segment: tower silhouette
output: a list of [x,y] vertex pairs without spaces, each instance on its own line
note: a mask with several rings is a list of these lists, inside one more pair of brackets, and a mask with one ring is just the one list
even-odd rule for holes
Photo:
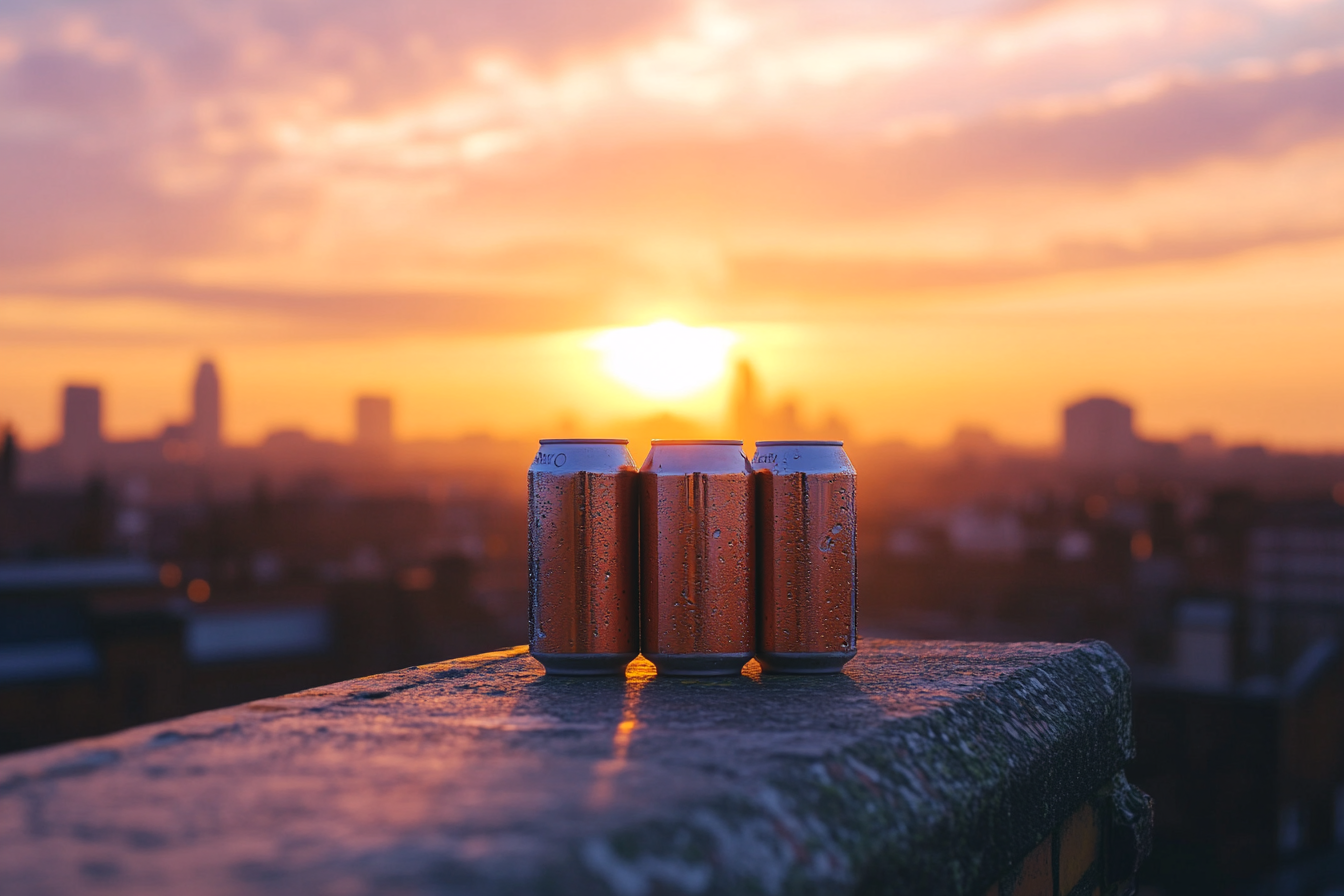
[[193,389],[193,417],[190,428],[193,439],[206,448],[216,447],[220,444],[221,422],[220,384],[218,374],[213,361],[206,359],[199,366]]
[[756,373],[751,363],[744,359],[739,362],[735,371],[731,390],[730,407],[730,422],[734,429],[734,436],[749,440],[758,437],[757,429],[761,422],[760,399]]
[[12,428],[7,425],[4,429],[3,439],[0,443],[0,497],[4,497],[15,490],[17,481],[19,455],[17,442]]

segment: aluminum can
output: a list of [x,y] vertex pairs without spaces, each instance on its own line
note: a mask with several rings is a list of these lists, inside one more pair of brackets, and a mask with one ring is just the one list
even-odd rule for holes
[[753,462],[756,482],[759,571],[759,605],[757,657],[764,671],[786,673],[837,673],[856,653],[857,572],[855,487],[857,474],[840,441],[757,441]]
[[654,440],[640,471],[642,650],[661,674],[701,676],[739,674],[754,652],[755,637],[754,501],[752,471],[739,441]]
[[607,439],[543,440],[528,472],[529,540],[529,601],[530,653],[551,674],[578,675],[620,674],[639,653],[637,472],[625,440]]

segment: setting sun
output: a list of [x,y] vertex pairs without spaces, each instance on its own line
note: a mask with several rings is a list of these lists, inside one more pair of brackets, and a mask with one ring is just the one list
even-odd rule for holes
[[707,388],[719,380],[726,371],[728,350],[739,338],[728,330],[709,327],[695,328],[668,319],[644,326],[606,330],[592,339],[588,346],[602,353],[604,370],[615,379],[644,396],[661,399],[685,398]]

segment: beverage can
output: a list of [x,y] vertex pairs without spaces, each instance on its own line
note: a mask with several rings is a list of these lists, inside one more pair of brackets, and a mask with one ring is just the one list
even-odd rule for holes
[[759,590],[758,641],[756,655],[764,671],[787,673],[837,673],[857,652],[856,472],[839,441],[757,441],[752,463],[755,471]]
[[638,587],[638,510],[637,471],[624,439],[543,439],[528,471],[529,547],[529,652],[552,674],[581,675],[619,674],[639,653]]
[[737,675],[752,656],[755,644],[754,502],[752,469],[743,453],[741,440],[655,440],[640,470],[642,652],[663,675]]

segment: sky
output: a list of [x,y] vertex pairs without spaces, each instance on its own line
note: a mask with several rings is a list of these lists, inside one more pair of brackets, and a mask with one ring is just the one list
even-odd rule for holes
[[1344,447],[1344,0],[912,0],[908,2],[757,0],[497,0],[488,4],[291,0],[0,0],[0,417],[34,446],[57,436],[63,383],[101,383],[110,436],[143,436],[186,414],[194,364],[213,356],[223,377],[226,437],[249,442],[283,426],[348,437],[356,392],[392,394],[401,436],[544,436],[564,418],[599,436],[617,421],[668,410],[712,423],[723,416],[732,364],[749,359],[771,401],[795,400],[806,418],[843,417],[853,438],[940,442],[961,424],[986,425],[1008,441],[1045,446],[1057,440],[1063,403],[1100,392],[1134,402],[1142,432],[1167,439],[1194,430],[1300,449]]

